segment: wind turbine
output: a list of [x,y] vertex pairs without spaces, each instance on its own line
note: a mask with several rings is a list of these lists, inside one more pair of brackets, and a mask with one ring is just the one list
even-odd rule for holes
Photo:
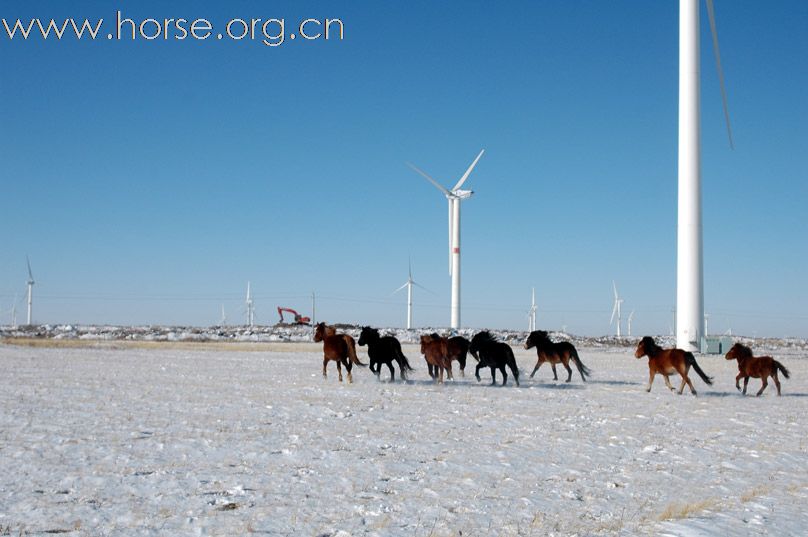
[[[677,240],[677,309],[675,326],[677,347],[689,351],[700,351],[704,330],[702,214],[700,165],[700,115],[699,0],[679,0],[679,122],[678,145],[678,213]],[[728,105],[716,28],[713,0],[706,0],[707,9],[713,44],[730,147],[734,148],[728,110]]]
[[32,325],[32,289],[35,282],[32,275],[32,272],[29,258],[26,255],[27,267],[28,271],[27,290],[27,325]]
[[628,332],[628,336],[631,337],[632,333],[631,326],[634,313],[634,310],[632,310],[628,318],[627,323]]
[[246,312],[247,316],[248,324],[251,328],[254,326],[254,304],[251,295],[251,289],[249,280],[247,285],[246,306]]
[[407,289],[407,328],[409,331],[412,327],[412,287],[417,286],[425,290],[427,289],[415,282],[412,277],[411,262],[408,262],[408,280],[400,287],[393,292],[393,295],[406,287]]
[[451,277],[451,305],[450,328],[455,329],[460,328],[460,242],[460,202],[472,196],[473,191],[460,189],[468,178],[484,152],[483,148],[452,189],[448,190],[423,171],[412,164],[408,163],[411,168],[425,178],[446,196],[448,203],[449,242],[449,273]]
[[531,302],[531,306],[528,313],[529,326],[528,331],[532,332],[536,330],[536,317],[537,307],[535,301],[535,288],[532,288]]
[[624,300],[619,297],[615,282],[613,280],[614,300],[614,305],[610,322],[610,326],[614,321],[616,315],[617,321],[616,337],[621,337],[621,306]]
[[227,320],[224,307],[224,304],[221,304],[221,315],[220,326],[225,328]]

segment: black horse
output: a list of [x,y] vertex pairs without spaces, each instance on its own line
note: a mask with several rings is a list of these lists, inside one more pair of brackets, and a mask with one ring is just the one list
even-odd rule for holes
[[512,349],[508,344],[500,342],[486,330],[475,335],[472,339],[468,350],[479,363],[476,368],[475,375],[478,381],[481,380],[479,372],[482,367],[489,367],[492,375],[492,385],[495,385],[495,372],[497,368],[501,371],[503,378],[503,387],[507,381],[506,365],[510,368],[513,374],[516,385],[519,386],[519,372]]
[[406,372],[415,370],[410,365],[407,359],[402,352],[400,343],[394,336],[387,336],[381,337],[376,329],[367,326],[362,328],[358,343],[361,346],[368,345],[369,366],[370,370],[380,379],[381,364],[386,364],[390,370],[391,376],[391,382],[394,381],[395,374],[392,362],[394,359],[398,363],[402,380],[406,380]]
[[558,380],[556,369],[556,364],[562,364],[568,372],[568,377],[565,382],[571,382],[572,370],[569,365],[570,360],[574,363],[581,376],[582,380],[586,383],[586,377],[592,373],[582,362],[573,344],[566,342],[555,343],[551,341],[546,331],[533,331],[529,335],[524,345],[525,349],[536,348],[538,360],[530,376],[532,379],[541,365],[545,362],[550,363],[554,377],[554,380]]

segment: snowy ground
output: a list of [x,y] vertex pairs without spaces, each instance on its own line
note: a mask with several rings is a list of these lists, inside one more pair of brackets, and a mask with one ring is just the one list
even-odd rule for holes
[[433,384],[415,347],[404,348],[417,370],[408,384],[379,382],[365,368],[354,368],[354,384],[339,383],[332,363],[327,381],[321,378],[321,354],[303,343],[299,352],[196,351],[184,349],[34,348],[0,345],[0,359],[4,380],[0,400],[0,534],[145,535],[446,535],[804,535],[808,487],[808,352],[782,351],[774,354],[792,371],[792,379],[783,381],[783,397],[776,398],[773,384],[762,398],[741,397],[734,388],[735,363],[713,356],[698,358],[704,370],[717,380],[712,388],[694,378],[700,396],[670,394],[658,378],[650,395],[644,391],[648,366],[624,349],[580,348],[583,361],[595,371],[591,382],[553,382],[549,368],[527,379],[535,360],[528,351],[516,350],[523,375],[522,386],[489,387],[487,370],[480,385],[469,375],[441,387]]

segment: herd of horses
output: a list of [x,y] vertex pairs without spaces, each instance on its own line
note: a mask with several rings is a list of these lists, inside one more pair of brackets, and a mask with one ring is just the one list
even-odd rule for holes
[[[444,383],[444,378],[453,379],[452,362],[457,361],[463,377],[469,352],[477,363],[475,374],[477,381],[481,381],[480,370],[486,367],[490,369],[492,386],[496,384],[496,370],[501,371],[503,387],[508,381],[506,367],[511,371],[515,384],[519,387],[519,371],[512,348],[487,331],[480,331],[469,340],[461,336],[447,337],[435,333],[420,336],[420,349],[425,359],[430,377],[438,383]],[[367,366],[380,380],[382,364],[388,366],[391,382],[395,380],[394,361],[398,366],[401,379],[407,381],[407,373],[414,370],[402,350],[400,342],[392,335],[381,336],[377,329],[366,326],[361,329],[358,344],[367,347],[369,364],[362,363],[357,357],[355,340],[351,335],[337,332],[336,328],[321,322],[314,327],[314,342],[323,342],[323,377],[327,377],[328,361],[335,361],[340,382],[343,382],[342,365],[346,367],[348,382],[352,382],[352,365]],[[701,369],[692,353],[678,348],[664,349],[657,345],[653,338],[646,336],[641,339],[635,352],[635,358],[648,357],[649,379],[646,391],[650,392],[655,376],[660,374],[669,390],[675,390],[669,379],[669,375],[678,374],[681,378],[679,395],[687,385],[693,394],[697,394],[689,375],[691,367],[707,385],[712,385],[712,379]],[[550,363],[554,380],[558,380],[556,365],[562,364],[568,374],[566,382],[571,382],[573,373],[570,363],[574,365],[585,383],[591,374],[590,369],[583,364],[574,345],[566,341],[553,342],[546,331],[538,330],[530,333],[524,344],[525,349],[536,348],[537,362],[529,377],[533,378],[543,363]],[[736,388],[745,395],[750,378],[761,378],[762,384],[757,397],[767,388],[769,376],[773,379],[778,395],[782,395],[778,372],[789,379],[790,373],[781,363],[769,356],[754,357],[750,348],[737,342],[725,356],[727,360],[737,360],[739,372],[736,378]],[[739,385],[744,380],[743,390]]]

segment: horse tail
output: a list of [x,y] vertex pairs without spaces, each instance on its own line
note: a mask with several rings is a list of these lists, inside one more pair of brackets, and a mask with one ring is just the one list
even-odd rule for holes
[[506,353],[507,357],[507,362],[513,374],[515,380],[515,384],[519,387],[519,371],[512,348],[511,349],[510,345],[505,344]]
[[699,366],[696,361],[694,356],[691,352],[687,352],[685,356],[685,360],[686,364],[692,366],[696,372],[707,385],[713,385],[712,378],[707,376]]
[[395,358],[399,365],[402,371],[414,371],[405,355],[404,355],[400,344],[396,339],[395,344]]
[[586,377],[592,375],[591,371],[588,367],[583,364],[574,346],[571,345],[571,350],[570,354],[584,382],[586,382]]
[[363,367],[367,365],[359,360],[356,353],[356,346],[355,341],[353,337],[347,334],[343,334],[343,338],[345,342],[347,347],[348,355],[352,363]]
[[780,371],[786,379],[790,378],[790,374],[787,368],[785,368],[779,361],[773,360],[774,366],[775,364],[776,369],[779,369]]

